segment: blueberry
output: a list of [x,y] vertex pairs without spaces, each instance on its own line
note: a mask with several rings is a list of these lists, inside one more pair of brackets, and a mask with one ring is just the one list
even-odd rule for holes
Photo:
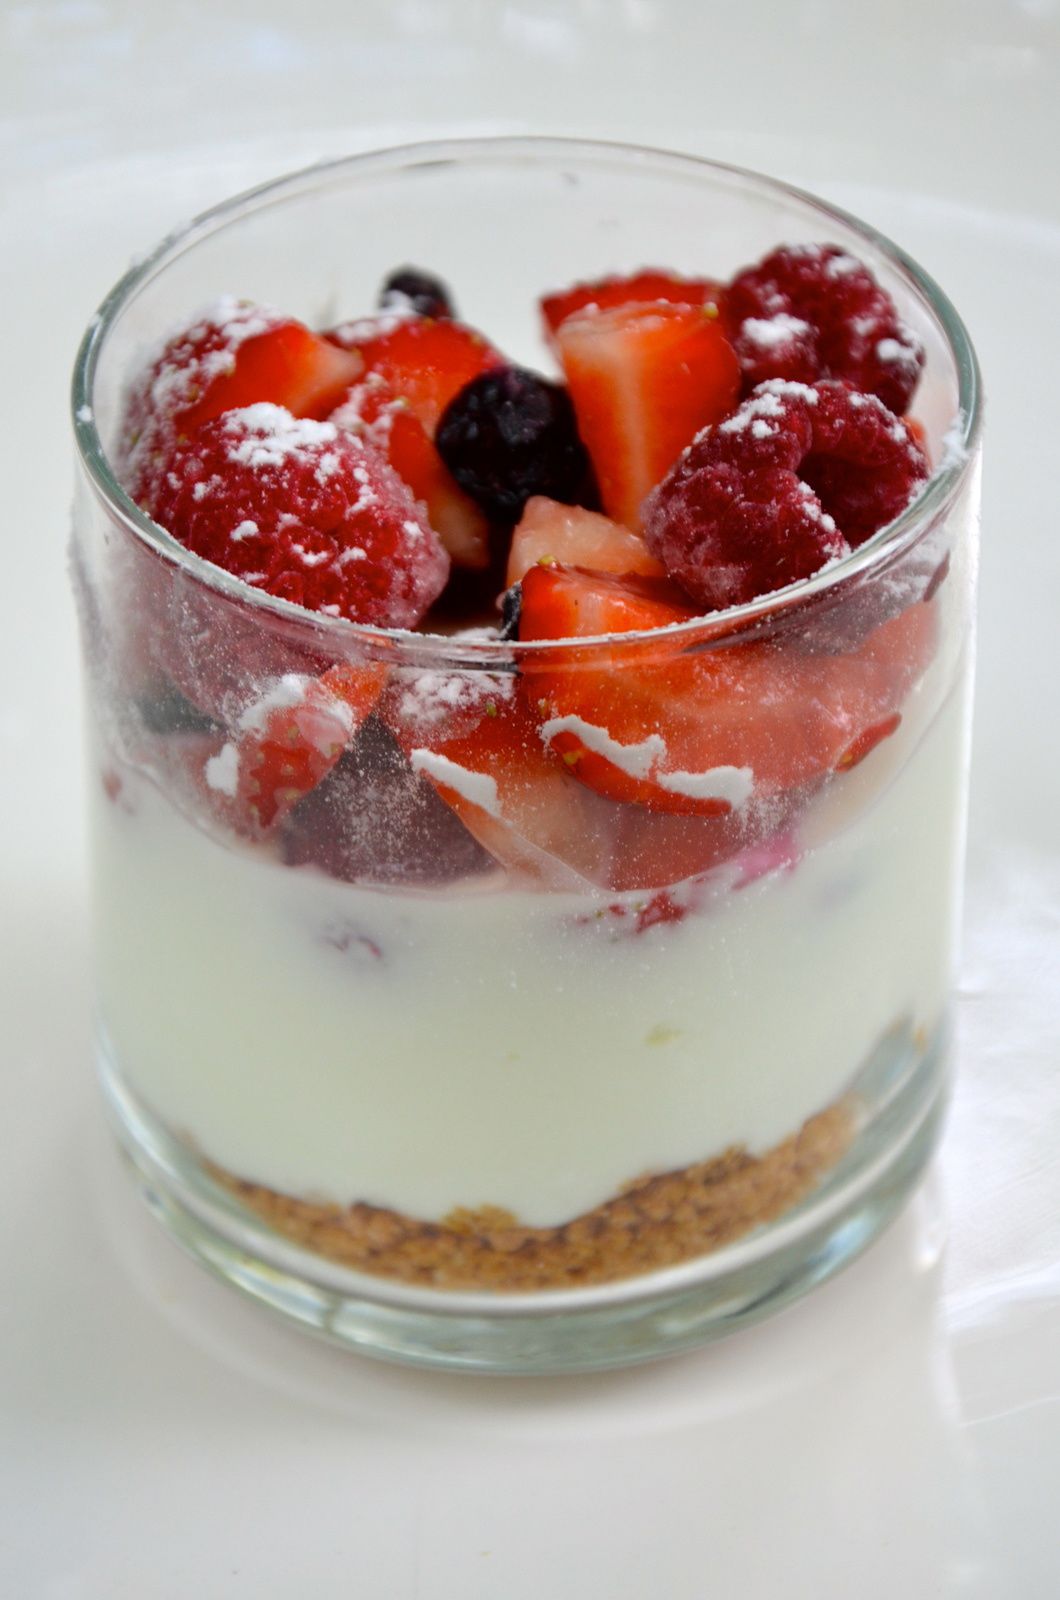
[[524,368],[506,367],[489,370],[471,381],[453,399],[442,414],[435,436],[436,448],[460,486],[496,521],[517,522],[528,498],[539,494],[568,503],[576,503],[588,470],[588,456],[578,434],[573,406],[565,389]]
[[379,305],[382,310],[409,307],[420,316],[452,319],[455,315],[455,310],[449,291],[442,281],[429,273],[413,267],[403,267],[392,272],[383,283],[379,297]]
[[516,582],[504,592],[500,599],[501,621],[500,636],[503,641],[517,638],[522,605],[522,587],[520,582]]

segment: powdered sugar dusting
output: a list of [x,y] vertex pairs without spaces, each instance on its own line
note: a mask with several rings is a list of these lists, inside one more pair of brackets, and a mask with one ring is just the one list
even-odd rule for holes
[[261,733],[271,712],[278,709],[287,709],[301,705],[305,702],[307,688],[314,680],[304,675],[290,673],[284,675],[268,690],[243,711],[237,725],[240,732]]
[[559,733],[572,733],[588,750],[600,755],[622,771],[636,779],[647,779],[654,766],[667,757],[667,747],[660,734],[652,734],[641,741],[625,744],[615,739],[606,729],[590,723],[576,715],[570,714],[549,719],[540,726],[539,733],[543,742],[548,746]]
[[723,765],[704,772],[674,771],[657,773],[656,782],[666,790],[698,800],[720,800],[735,808],[743,806],[751,796],[754,786],[754,777],[752,768]]
[[256,470],[279,467],[291,458],[333,443],[338,439],[338,430],[333,423],[295,417],[285,408],[266,401],[225,413],[222,425],[233,441],[227,451],[228,459],[235,464],[248,466]]
[[503,704],[513,697],[516,681],[511,673],[425,671],[416,674],[404,686],[398,700],[398,710],[402,719],[413,728],[428,733],[459,715],[468,713],[489,714],[489,706]]
[[237,746],[230,741],[225,744],[219,753],[209,758],[205,765],[205,779],[210,788],[231,798],[235,797],[238,787],[239,763],[239,752]]
[[773,349],[786,344],[798,337],[806,336],[813,331],[809,323],[786,312],[779,312],[769,318],[747,317],[740,326],[740,335],[761,350]]
[[408,761],[413,772],[425,774],[435,782],[452,790],[470,803],[496,818],[501,816],[499,793],[496,781],[492,776],[469,769],[438,752],[424,748],[414,748]]

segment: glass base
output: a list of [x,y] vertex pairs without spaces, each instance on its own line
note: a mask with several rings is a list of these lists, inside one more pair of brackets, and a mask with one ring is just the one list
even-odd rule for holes
[[587,1371],[640,1363],[688,1350],[764,1318],[801,1296],[855,1259],[895,1216],[915,1187],[934,1148],[945,1108],[948,1052],[946,1028],[940,1028],[926,1049],[917,1049],[909,1030],[897,1030],[881,1044],[853,1087],[872,1115],[828,1180],[782,1217],[729,1246],[679,1266],[595,1287],[518,1293],[438,1291],[402,1284],[345,1268],[291,1244],[242,1207],[142,1105],[123,1079],[104,1036],[99,1041],[99,1064],[110,1118],[150,1208],[176,1241],[218,1277],[309,1332],[366,1355],[417,1366],[508,1375]]

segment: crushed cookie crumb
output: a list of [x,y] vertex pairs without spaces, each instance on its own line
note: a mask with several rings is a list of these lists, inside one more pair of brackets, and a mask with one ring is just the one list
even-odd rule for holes
[[405,1282],[442,1289],[533,1290],[600,1284],[674,1265],[723,1246],[787,1211],[819,1183],[848,1148],[857,1124],[855,1110],[843,1100],[810,1118],[798,1132],[758,1157],[736,1146],[709,1160],[675,1171],[638,1177],[611,1201],[554,1228],[524,1226],[509,1212],[495,1206],[459,1207],[436,1223],[360,1202],[344,1206],[288,1196],[210,1165],[211,1175],[286,1238],[341,1265]]

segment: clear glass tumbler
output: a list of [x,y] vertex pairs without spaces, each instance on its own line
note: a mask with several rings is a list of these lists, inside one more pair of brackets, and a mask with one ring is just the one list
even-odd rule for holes
[[[118,284],[85,335],[72,394],[79,461],[73,556],[87,664],[99,1067],[114,1126],[152,1207],[175,1237],[215,1272],[300,1324],[368,1353],[429,1365],[504,1371],[571,1370],[640,1361],[703,1341],[776,1308],[835,1271],[876,1235],[913,1187],[934,1144],[945,1094],[965,803],[978,491],[979,387],[974,351],[948,299],[897,247],[842,212],[761,176],[677,155],[549,139],[498,139],[397,149],[316,166],[222,205],[167,240]],[[546,363],[533,308],[544,289],[645,266],[725,276],[783,242],[831,241],[867,262],[928,352],[915,410],[935,472],[899,520],[809,582],[671,631],[533,644],[377,630],[314,614],[255,590],[184,550],[128,499],[112,465],[124,386],[144,351],[201,304],[226,291],[276,304],[316,325],[368,309],[387,270],[412,260],[456,286],[462,311],[520,362]],[[631,678],[679,691],[732,747],[718,781],[744,789],[725,815],[659,813],[579,784],[543,747],[530,715],[564,679],[594,705]],[[384,697],[327,778],[275,828],[250,834],[233,820],[226,772],[255,708],[285,700],[311,723],[335,712],[319,682],[331,670],[378,677]],[[773,782],[794,726],[819,755]]]

